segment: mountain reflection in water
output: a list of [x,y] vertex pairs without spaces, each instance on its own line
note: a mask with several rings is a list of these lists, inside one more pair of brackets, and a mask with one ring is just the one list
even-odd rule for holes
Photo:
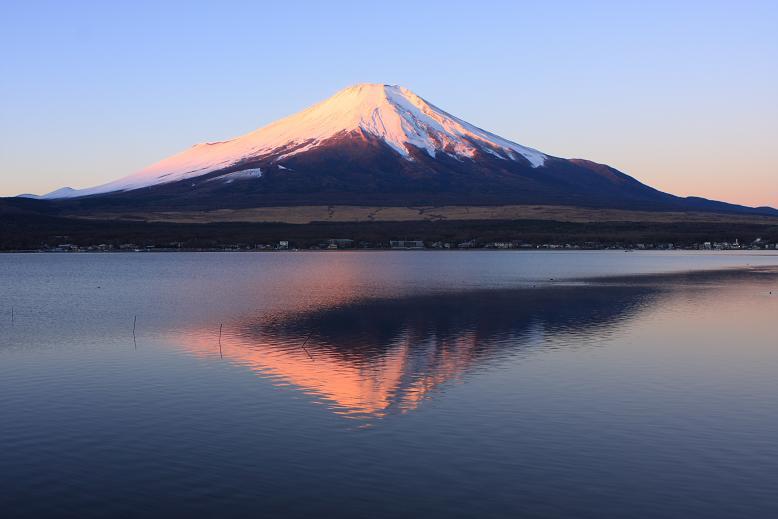
[[637,516],[652,519],[778,518],[775,484],[778,467],[778,343],[778,256],[706,253],[343,252],[323,253],[0,255],[0,509],[5,517],[245,517],[260,514],[285,517],[515,517],[609,519]]
[[434,391],[446,383],[460,379],[467,373],[509,356],[524,355],[555,344],[554,339],[564,335],[566,344],[592,345],[652,301],[658,290],[649,286],[561,286],[532,289],[486,290],[361,301],[269,318],[265,316],[245,316],[225,325],[220,352],[211,330],[189,330],[180,342],[197,355],[220,355],[231,362],[246,366],[279,385],[293,385],[328,406],[334,412],[348,417],[379,418],[394,412],[404,413],[415,408]]

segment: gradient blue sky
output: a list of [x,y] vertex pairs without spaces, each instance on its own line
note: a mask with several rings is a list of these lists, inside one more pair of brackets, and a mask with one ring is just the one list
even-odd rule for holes
[[682,195],[695,194],[749,205],[778,205],[778,2],[472,2],[296,2],[69,2],[0,1],[0,154],[0,195],[46,192],[62,186],[87,187],[121,177],[198,142],[229,139],[304,108],[355,82],[380,82],[404,85],[442,108],[490,131],[553,155],[586,158],[611,165],[658,188]]

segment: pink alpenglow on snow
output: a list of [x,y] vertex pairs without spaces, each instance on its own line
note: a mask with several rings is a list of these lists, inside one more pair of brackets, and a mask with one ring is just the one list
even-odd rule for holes
[[[547,157],[539,151],[517,144],[474,126],[445,112],[404,87],[380,84],[359,84],[340,91],[328,99],[298,113],[242,136],[228,141],[198,144],[187,150],[156,163],[134,174],[100,186],[78,190],[58,190],[42,198],[66,198],[120,191],[125,191],[197,177],[254,158],[258,158],[288,148],[289,152],[278,156],[278,161],[309,150],[332,137],[345,132],[363,132],[379,138],[407,160],[412,160],[408,145],[425,150],[432,157],[439,153],[445,153],[457,157],[472,157],[479,149],[506,160],[514,160],[521,156],[534,167],[542,167]],[[254,171],[253,175],[260,176],[261,171]]]

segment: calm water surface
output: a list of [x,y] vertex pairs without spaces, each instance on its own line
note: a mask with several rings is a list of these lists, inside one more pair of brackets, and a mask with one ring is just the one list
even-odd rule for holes
[[387,517],[772,518],[778,514],[778,255],[749,253],[497,252],[341,252],[328,253],[0,255],[0,516],[5,517],[218,517],[275,516]]

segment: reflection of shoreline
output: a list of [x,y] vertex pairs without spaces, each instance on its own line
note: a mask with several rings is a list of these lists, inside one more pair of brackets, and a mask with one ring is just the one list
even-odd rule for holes
[[[289,314],[274,320],[267,320],[262,317],[247,317],[225,327],[222,352],[225,359],[247,367],[280,385],[292,385],[318,398],[335,412],[342,415],[379,417],[416,408],[425,397],[446,382],[457,380],[483,363],[528,352],[557,335],[576,334],[582,343],[595,331],[616,327],[651,302],[659,290],[647,287],[626,287],[558,286],[534,289],[488,290],[365,301]],[[212,332],[192,330],[175,340],[197,355],[218,355]]]
[[600,276],[576,279],[575,281],[601,286],[606,285],[642,285],[655,286],[663,284],[672,284],[675,288],[687,283],[693,285],[739,281],[764,281],[774,282],[778,273],[778,266],[736,266],[727,268],[716,268],[708,270],[695,270],[661,273],[632,274]]

